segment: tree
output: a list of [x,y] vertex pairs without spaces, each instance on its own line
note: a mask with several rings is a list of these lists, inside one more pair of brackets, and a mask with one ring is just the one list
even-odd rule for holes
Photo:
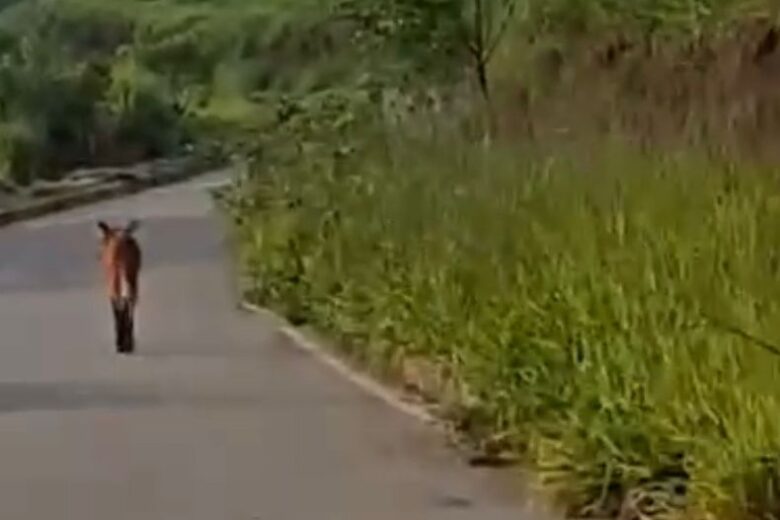
[[410,71],[428,76],[450,73],[458,60],[454,58],[461,49],[459,38],[459,27],[464,0],[342,0],[338,7],[339,15],[353,23],[353,40],[371,58],[372,66],[377,64],[376,55],[385,53],[388,60],[398,73],[398,67],[405,68],[401,73]]
[[489,105],[491,92],[488,75],[488,67],[512,20],[518,0],[465,0],[463,11],[463,22],[461,26],[462,35],[472,61],[473,70],[481,92],[485,100]]
[[466,60],[485,102],[491,134],[494,126],[488,68],[513,19],[519,0],[343,0],[339,7],[343,16],[355,23],[361,46],[371,47],[372,51],[394,49],[400,63],[411,62],[414,70],[420,71],[429,77],[442,72],[449,73]]

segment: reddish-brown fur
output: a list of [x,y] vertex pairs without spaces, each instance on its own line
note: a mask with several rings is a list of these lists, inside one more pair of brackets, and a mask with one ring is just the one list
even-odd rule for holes
[[142,257],[140,246],[132,235],[137,227],[137,222],[133,221],[124,228],[113,228],[101,221],[98,225],[102,233],[100,258],[105,278],[107,292],[113,309],[117,336],[117,345],[121,352],[128,352],[133,350],[133,317],[139,294],[139,274],[141,269]]

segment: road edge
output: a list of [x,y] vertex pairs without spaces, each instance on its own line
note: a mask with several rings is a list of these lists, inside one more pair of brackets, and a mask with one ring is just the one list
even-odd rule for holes
[[272,310],[240,299],[238,303],[239,309],[261,319],[268,320],[275,330],[291,343],[293,347],[310,356],[365,394],[383,403],[391,409],[439,435],[465,467],[483,471],[510,471],[511,482],[517,485],[518,496],[530,518],[555,519],[566,517],[539,484],[534,473],[518,459],[486,459],[479,449],[475,453],[450,425],[446,418],[437,414],[439,403],[429,403],[415,393],[385,382],[372,376],[357,363],[352,363],[334,347],[329,347],[310,337],[283,317]]
[[36,218],[95,203],[131,195],[152,189],[185,181],[214,170],[218,166],[207,164],[200,164],[186,169],[180,172],[147,179],[138,179],[131,181],[113,181],[90,188],[34,201],[28,204],[0,211],[0,228],[6,227],[17,222]]
[[382,401],[397,411],[427,425],[442,429],[444,424],[429,407],[411,400],[411,396],[378,381],[349,363],[330,349],[307,337],[284,318],[268,309],[242,300],[239,305],[242,310],[268,319],[275,323],[277,331],[287,338],[295,347],[311,355],[320,362],[336,372],[343,378],[369,395]]
[[[485,439],[477,439],[460,430],[454,417],[450,415],[452,404],[458,407],[466,403],[448,403],[440,388],[426,389],[423,381],[415,380],[414,374],[409,378],[402,368],[397,377],[385,377],[381,374],[373,373],[369,367],[345,354],[339,347],[315,330],[308,334],[285,317],[272,309],[252,302],[247,299],[242,289],[241,277],[236,270],[231,278],[235,301],[238,309],[268,320],[277,332],[298,349],[310,355],[366,394],[382,402],[402,414],[437,430],[468,460],[469,465],[498,468],[524,466],[520,456],[484,442]],[[218,213],[224,216],[219,200],[221,191],[228,183],[223,183],[208,190]],[[232,267],[238,269],[234,238],[228,233],[226,244],[232,253]]]

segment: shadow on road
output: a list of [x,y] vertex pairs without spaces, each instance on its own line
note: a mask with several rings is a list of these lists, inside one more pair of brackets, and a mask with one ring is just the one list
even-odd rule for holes
[[[223,409],[257,408],[259,406],[270,406],[274,403],[259,396],[250,389],[240,389],[225,390],[206,386],[202,388],[170,387],[165,390],[145,387],[144,384],[133,385],[109,383],[71,381],[73,382],[0,382],[0,414],[47,411],[60,412],[103,409],[116,411],[170,406]],[[331,402],[327,400],[323,403],[310,403],[318,408],[348,406],[350,402]],[[292,395],[291,401],[283,403],[285,409],[302,404]]]
[[67,411],[100,408],[123,409],[159,406],[163,401],[159,395],[134,388],[124,388],[113,385],[93,383],[67,382],[39,383],[0,382],[0,414],[5,413],[36,411]]

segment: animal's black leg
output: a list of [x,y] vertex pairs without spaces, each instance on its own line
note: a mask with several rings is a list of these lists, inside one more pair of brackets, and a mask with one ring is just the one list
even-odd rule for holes
[[115,335],[115,345],[118,352],[122,352],[124,340],[125,331],[123,311],[121,302],[117,300],[111,300],[114,321]]
[[118,352],[124,354],[131,353],[133,349],[132,326],[132,310],[129,302],[125,299],[119,299],[117,303],[117,348]]
[[125,305],[125,349],[124,349],[126,353],[131,353],[135,350],[134,327],[134,322],[133,311],[132,307],[129,303]]

